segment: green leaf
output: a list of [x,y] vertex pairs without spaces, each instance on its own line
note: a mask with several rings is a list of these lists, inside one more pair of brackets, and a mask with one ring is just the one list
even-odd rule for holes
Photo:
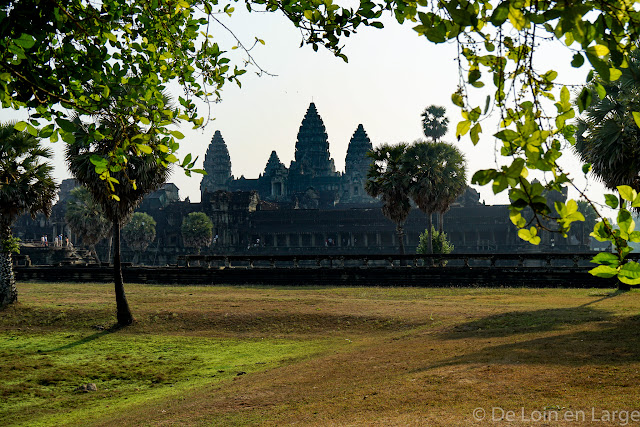
[[176,130],[172,130],[174,131],[170,131],[170,134],[174,136],[175,138],[179,139],[183,139],[184,137],[184,135],[180,132]]
[[603,57],[609,54],[609,49],[607,46],[601,45],[595,45],[588,48],[586,49],[587,53],[598,56],[599,57]]
[[619,199],[615,195],[609,194],[605,194],[605,203],[610,207],[613,209],[617,208],[619,203]]
[[582,170],[585,175],[589,172],[591,171],[592,167],[591,163],[587,163],[582,166]]
[[14,125],[14,129],[20,132],[24,131],[27,127],[27,122],[23,121],[19,121]]
[[617,269],[604,265],[600,265],[596,267],[589,271],[590,274],[597,277],[606,278],[610,278],[616,276],[618,273]]
[[456,137],[458,138],[463,135],[464,135],[468,132],[469,132],[471,123],[469,120],[466,120],[462,121],[457,124],[456,133]]
[[472,184],[485,185],[492,181],[496,174],[496,169],[488,169],[486,170],[480,170],[474,173],[471,180]]
[[624,283],[631,284],[631,285],[640,284],[640,264],[634,261],[629,261],[622,265],[618,274],[618,279]]
[[33,36],[26,34],[22,33],[18,39],[14,39],[13,42],[24,49],[29,49],[34,46],[35,42],[35,40]]
[[617,188],[620,194],[623,199],[629,201],[633,201],[638,195],[636,191],[629,186],[623,185],[622,186],[618,186]]
[[571,62],[572,67],[577,68],[581,67],[584,63],[584,58],[580,53],[576,53],[575,55],[574,53],[573,59]]
[[605,252],[601,252],[592,258],[590,262],[600,264],[606,264],[610,266],[617,267],[620,261],[617,255],[611,253]]
[[152,154],[153,152],[152,146],[151,148],[150,146],[143,144],[135,144],[136,146],[142,153],[147,154]]
[[636,125],[637,126],[640,128],[640,112],[632,112],[633,118]]
[[625,209],[621,209],[618,214],[617,221],[620,230],[621,236],[624,239],[628,238],[628,234],[632,232],[635,227],[635,223],[629,211]]

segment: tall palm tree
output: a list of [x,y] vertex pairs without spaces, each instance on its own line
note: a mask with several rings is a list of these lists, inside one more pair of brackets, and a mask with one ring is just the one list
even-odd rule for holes
[[12,252],[16,250],[16,243],[12,237],[11,226],[20,215],[29,212],[33,218],[38,213],[50,214],[53,200],[57,192],[57,186],[52,176],[53,167],[44,160],[50,159],[52,155],[51,151],[40,146],[38,139],[25,132],[19,132],[14,129],[14,124],[1,124],[0,129],[0,242],[2,246],[0,250],[0,308],[17,301],[18,294],[12,264]]
[[94,201],[90,192],[83,186],[79,186],[72,190],[66,207],[65,220],[73,232],[82,239],[83,244],[87,245],[96,261],[100,262],[95,245],[110,234],[112,227],[111,222],[103,215],[102,208]]
[[448,211],[450,207],[464,192],[467,187],[466,166],[466,161],[462,152],[452,144],[444,142],[437,142],[439,154],[439,162],[441,185],[440,184],[436,210],[439,216],[438,225],[440,235],[443,235],[444,214]]
[[[145,114],[144,105],[131,106],[119,104],[120,99],[119,92],[137,90],[144,99],[143,89],[129,86],[120,86],[112,89],[110,102],[94,119],[94,123],[84,125],[77,116],[73,121],[78,126],[74,141],[66,146],[66,160],[70,170],[76,179],[86,187],[112,224],[114,245],[113,267],[117,312],[117,321],[120,326],[126,326],[133,323],[133,318],[125,295],[121,264],[121,229],[145,195],[157,190],[166,180],[171,172],[168,165],[157,158],[152,149],[149,154],[143,151],[131,140],[141,138],[152,143],[157,137],[154,127],[144,129],[136,120]],[[116,187],[111,187],[110,183],[102,179],[96,171],[96,164],[106,163],[111,156],[124,156],[128,160],[109,170],[111,178],[115,179]],[[96,138],[95,128],[101,129],[102,138]],[[161,104],[169,104],[170,100],[164,100]]]
[[[636,49],[630,56],[629,67],[620,69],[622,74],[618,80],[611,82],[604,82],[597,77],[592,85],[592,103],[577,121],[576,143],[573,149],[582,161],[592,165],[591,172],[609,188],[614,189],[621,185],[628,185],[640,192],[640,129],[633,119],[633,112],[640,112],[640,52]],[[595,85],[599,83],[606,89],[606,96],[602,99],[596,94]]]
[[394,145],[385,144],[372,150],[368,154],[373,160],[368,171],[365,189],[369,195],[375,198],[380,197],[382,204],[382,214],[395,223],[399,244],[399,253],[404,256],[404,232],[403,227],[411,208],[409,193],[409,187],[410,181],[406,171],[405,153],[407,149],[407,144],[402,143]]
[[445,107],[433,105],[426,107],[421,115],[422,119],[423,132],[425,136],[434,142],[438,141],[447,133],[449,120],[445,115],[446,111]]
[[432,235],[433,224],[432,217],[433,213],[439,213],[439,232],[443,232],[443,216],[450,206],[462,193],[466,187],[466,176],[464,156],[456,147],[444,142],[425,142],[417,141],[408,148],[406,154],[406,172],[411,176],[410,195],[417,207],[427,215],[428,221],[427,229],[429,234],[428,245],[428,252],[433,254]]

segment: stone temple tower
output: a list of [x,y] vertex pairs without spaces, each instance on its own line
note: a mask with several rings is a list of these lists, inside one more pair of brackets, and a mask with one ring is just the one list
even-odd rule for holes
[[375,200],[366,194],[364,186],[371,160],[366,153],[372,150],[372,144],[362,124],[359,124],[351,139],[349,144],[345,161],[345,171],[342,182],[342,191],[341,202],[352,203],[372,202]]
[[229,186],[233,178],[231,174],[231,162],[229,152],[225,142],[221,135],[220,131],[216,131],[206,152],[203,169],[208,173],[203,178],[200,185],[201,193],[210,192],[214,192],[220,190],[229,190]]
[[317,111],[315,104],[312,101],[306,113],[299,129],[295,150],[295,160],[292,161],[290,169],[293,174],[302,175],[307,175],[313,177],[336,176],[334,160],[330,158],[329,145],[327,133],[323,122]]

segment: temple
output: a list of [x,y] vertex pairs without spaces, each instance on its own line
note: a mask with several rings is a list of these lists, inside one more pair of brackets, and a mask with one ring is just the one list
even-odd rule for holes
[[[329,138],[315,104],[311,103],[302,121],[295,146],[295,157],[287,169],[275,151],[271,152],[264,169],[257,179],[233,178],[229,151],[221,133],[216,130],[205,155],[204,168],[207,173],[200,183],[201,203],[192,203],[188,200],[180,200],[177,187],[170,182],[145,198],[138,209],[153,216],[157,223],[156,239],[140,257],[141,262],[151,265],[174,264],[178,256],[191,253],[193,249],[184,247],[180,231],[183,218],[191,212],[204,212],[211,218],[217,238],[203,254],[375,254],[396,253],[398,245],[395,224],[382,215],[380,202],[370,197],[364,189],[370,160],[366,153],[372,149],[372,144],[363,126],[358,125],[348,145],[344,172],[337,172],[329,150]],[[501,253],[555,251],[576,252],[590,249],[589,232],[582,223],[574,224],[567,239],[552,233],[543,233],[541,245],[533,246],[518,238],[518,231],[509,219],[509,211],[506,205],[488,206],[480,202],[478,191],[468,188],[444,216],[444,228],[457,253]],[[50,218],[22,216],[14,228],[14,235],[25,241],[39,241],[42,235],[54,236],[63,233],[79,245],[64,220],[67,196],[76,183],[73,179],[62,183],[58,202]],[[428,223],[424,213],[414,208],[405,223],[404,243],[408,254],[414,252]],[[123,257],[133,259],[133,254],[124,241]],[[107,242],[102,244],[102,253],[105,257],[109,250]],[[558,193],[555,198],[565,200],[567,195]]]
[[372,144],[362,125],[358,125],[350,141],[346,157],[344,173],[336,172],[334,160],[330,156],[328,136],[323,122],[314,103],[311,103],[303,119],[297,135],[295,150],[295,157],[288,168],[281,162],[276,152],[272,151],[262,174],[256,179],[234,178],[231,173],[231,161],[227,146],[220,132],[216,131],[205,155],[204,169],[207,173],[200,185],[202,199],[206,199],[205,194],[220,191],[236,192],[241,191],[256,191],[261,200],[276,203],[282,206],[293,207],[300,209],[325,209],[347,204],[369,204],[377,202],[363,190],[370,161],[366,153],[372,149]]

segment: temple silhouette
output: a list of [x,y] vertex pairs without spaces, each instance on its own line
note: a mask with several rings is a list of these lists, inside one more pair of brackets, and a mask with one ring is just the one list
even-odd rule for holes
[[[184,247],[180,231],[183,218],[191,212],[204,212],[212,219],[216,241],[201,253],[218,254],[304,254],[324,253],[347,254],[373,254],[396,253],[398,246],[395,224],[382,215],[380,202],[366,194],[364,186],[370,161],[366,153],[372,149],[372,144],[363,126],[358,125],[349,143],[345,161],[345,172],[337,172],[329,151],[329,138],[315,104],[311,103],[300,125],[295,146],[295,157],[287,168],[280,160],[275,150],[271,153],[263,171],[256,179],[234,178],[231,172],[231,158],[222,134],[216,130],[206,153],[204,163],[205,175],[200,183],[201,201],[196,203],[180,199],[177,187],[170,182],[145,198],[137,210],[152,215],[157,222],[156,239],[140,257],[141,262],[151,265],[175,264],[178,256],[193,253],[194,249]],[[533,246],[519,239],[516,228],[511,222],[507,205],[483,205],[477,191],[469,187],[444,216],[444,230],[458,253],[496,253],[566,251],[583,251],[589,249],[588,231],[580,223],[575,225],[567,239],[553,233],[543,233],[541,245]],[[64,221],[64,214],[69,193],[77,183],[72,179],[63,181],[58,200],[49,219],[41,215],[34,219],[25,214],[14,226],[14,235],[25,241],[39,241],[42,235],[54,236],[62,233],[69,236],[76,246],[80,244]],[[427,215],[413,208],[404,226],[406,253],[414,252],[427,225]],[[133,258],[133,251],[127,248],[125,240],[123,247],[124,260]],[[102,254],[107,254],[108,246],[106,242],[101,245]],[[51,257],[39,262],[51,263]],[[566,199],[566,195],[558,194],[559,199]]]
[[261,200],[277,203],[283,206],[306,209],[320,208],[325,209],[339,205],[352,204],[369,204],[377,202],[365,192],[364,185],[370,161],[367,155],[373,146],[362,124],[358,125],[349,143],[345,163],[345,173],[336,172],[334,160],[330,156],[328,136],[323,121],[312,101],[303,119],[298,132],[295,148],[295,157],[288,168],[281,162],[276,152],[272,151],[264,170],[257,179],[234,178],[231,173],[231,161],[227,146],[220,132],[216,131],[205,155],[204,170],[208,173],[203,178],[200,185],[202,199],[206,198],[205,193],[213,193],[217,191],[241,192],[256,191]]

